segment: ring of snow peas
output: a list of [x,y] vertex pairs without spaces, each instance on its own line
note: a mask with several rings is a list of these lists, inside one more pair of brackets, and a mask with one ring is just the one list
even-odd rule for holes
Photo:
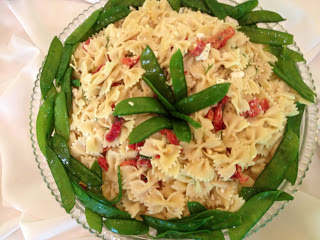
[[258,0],[250,0],[237,5],[231,9],[228,13],[229,16],[235,19],[238,19],[244,16],[249,13],[255,8],[258,6]]
[[86,219],[88,223],[88,224],[91,228],[95,230],[99,233],[103,232],[102,231],[102,226],[103,224],[102,217],[98,214],[92,211],[88,208],[85,208],[85,213]]
[[60,82],[62,77],[63,77],[69,65],[70,60],[73,53],[77,47],[78,45],[78,41],[77,43],[70,45],[72,44],[65,44],[65,47],[64,45],[63,50],[60,63],[59,66],[56,76],[56,85],[59,85]]
[[64,91],[62,91],[57,94],[54,106],[54,120],[55,132],[63,137],[68,141],[70,133],[69,119],[68,114],[67,108],[66,99]]
[[108,219],[104,221],[105,226],[111,231],[115,233],[126,235],[138,235],[145,234],[149,232],[149,226],[143,222],[133,219]]
[[117,6],[119,7],[114,7],[101,12],[99,17],[96,23],[95,27],[95,31],[99,31],[103,28],[107,27],[108,25],[117,21],[124,18],[131,12],[129,8],[125,6]]
[[103,11],[105,11],[112,8],[121,6],[128,7],[133,7],[138,8],[136,7],[141,7],[145,1],[146,0],[125,0],[127,1],[119,0],[109,0],[104,6],[102,10]]
[[[280,46],[267,46],[263,49],[266,51],[274,55],[278,58],[280,58],[284,50],[284,47]],[[291,58],[295,63],[300,62],[306,61],[305,60],[301,54],[288,48],[286,48],[287,53],[291,56]]]
[[224,19],[227,15],[227,14],[224,7],[216,0],[204,0],[204,1],[206,4],[211,13],[215,14],[213,15],[220,19]]
[[286,20],[283,18],[277,13],[270,11],[263,10],[259,10],[257,11],[253,11],[248,13],[242,17],[238,19],[239,24],[242,25],[250,25],[258,23],[275,22],[280,22]]
[[72,89],[71,80],[73,68],[70,66],[69,66],[64,75],[61,81],[61,90],[65,92],[66,98],[67,109],[70,116],[70,111],[72,103]]
[[193,214],[197,214],[203,212],[207,210],[207,208],[200,203],[198,202],[187,202],[187,206],[189,211],[191,215]]

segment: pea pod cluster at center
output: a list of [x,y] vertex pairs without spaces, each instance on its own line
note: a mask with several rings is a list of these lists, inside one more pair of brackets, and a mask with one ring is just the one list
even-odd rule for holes
[[134,114],[149,113],[154,113],[160,115],[152,118],[144,122],[135,128],[129,135],[129,144],[134,144],[142,141],[154,133],[160,130],[173,128],[176,135],[181,141],[191,142],[191,132],[188,123],[195,128],[201,127],[201,124],[195,121],[187,115],[218,103],[227,93],[231,83],[226,83],[214,85],[200,92],[187,97],[187,87],[183,64],[183,57],[180,49],[171,57],[170,64],[170,71],[172,79],[172,83],[173,89],[171,89],[154,53],[150,47],[146,46],[140,57],[142,67],[145,71],[143,79],[153,91],[157,98],[147,97],[138,97],[126,99],[117,104],[113,113],[114,116],[122,116]]

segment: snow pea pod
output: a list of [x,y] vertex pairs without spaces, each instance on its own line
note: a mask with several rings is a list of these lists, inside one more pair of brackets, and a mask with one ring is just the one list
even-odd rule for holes
[[[304,111],[305,105],[297,103],[297,106],[299,113],[298,115],[291,117],[288,118],[286,128],[286,130],[287,132],[290,128],[298,137],[299,139],[300,135],[300,127]],[[287,180],[293,185],[295,184],[298,172],[299,158],[299,152],[297,156],[295,159],[290,165],[286,173],[285,172],[284,178]]]
[[[243,198],[247,201],[252,197],[257,194],[263,192],[270,191],[270,189],[265,189],[253,187],[242,187],[240,192],[239,196]],[[294,199],[292,196],[285,192],[281,192],[281,193],[278,197],[276,201],[289,201]]]
[[78,45],[78,43],[74,43],[76,44],[65,44],[64,48],[63,49],[61,60],[59,66],[56,77],[56,85],[59,85],[61,79],[65,73],[68,67],[70,62],[71,56],[75,50]]
[[258,4],[258,0],[251,0],[247,1],[237,5],[230,11],[228,13],[229,16],[235,19],[238,19],[244,16],[249,13],[255,8],[256,8]]
[[62,163],[54,151],[48,146],[47,145],[46,150],[47,156],[46,156],[49,167],[51,171],[52,175],[59,190],[61,197],[62,204],[68,214],[69,213],[73,207],[75,203],[75,196],[68,176],[67,173],[64,168]]
[[104,204],[96,200],[91,198],[79,185],[73,182],[72,181],[72,185],[75,191],[75,193],[79,200],[85,207],[98,214],[104,217],[108,218],[127,219],[131,219],[131,215],[126,212],[122,211],[117,208],[110,205]]
[[200,11],[204,13],[211,14],[209,15],[213,14],[211,12],[204,1],[205,0],[196,0],[198,1],[190,0],[181,0],[181,2],[182,6],[190,8],[195,11]]
[[191,215],[181,218],[181,220],[176,222],[182,223],[196,221],[194,220],[206,219],[209,217],[213,218],[212,219],[201,226],[201,229],[212,230],[212,231],[217,230],[228,228],[234,226],[240,225],[242,221],[241,222],[241,217],[236,213],[229,212],[227,211],[223,211],[215,209],[210,209],[212,210],[207,210],[199,213]]
[[159,131],[163,129],[171,129],[172,127],[172,123],[170,119],[163,117],[154,117],[152,118],[147,120],[136,127],[132,131],[129,136],[129,144],[132,144],[137,143],[142,141],[154,133]]
[[104,11],[112,8],[115,7],[123,6],[128,7],[134,7],[136,8],[142,6],[145,1],[146,0],[125,0],[127,1],[119,0],[109,0],[104,6],[102,11]]
[[40,78],[40,87],[43,100],[44,99],[46,99],[47,92],[48,92],[53,85],[53,81],[56,75],[57,71],[58,70],[61,58],[63,49],[63,46],[60,40],[55,36],[52,41],[42,70]]
[[168,111],[174,111],[176,110],[172,104],[160,93],[152,83],[147,77],[144,76],[142,77],[143,79],[153,91],[157,96],[160,101],[163,105]]
[[229,89],[230,85],[230,83],[224,83],[222,84],[217,84],[210,87],[202,91],[187,97],[181,100],[177,103],[175,104],[175,108],[180,112],[186,114],[190,114],[197,111],[215,104],[219,102],[227,93]]
[[157,239],[161,238],[180,239],[187,239],[206,240],[224,240],[224,236],[222,232],[220,231],[219,231],[199,230],[190,232],[181,232],[169,230],[160,234],[156,234],[158,235],[154,238]]
[[144,215],[140,215],[145,223],[154,228],[160,231],[175,230],[175,231],[186,232],[194,231],[198,229],[207,222],[211,220],[212,218],[213,217],[208,217],[208,218],[190,221],[181,223],[182,222],[173,222],[156,218]]
[[40,107],[37,117],[36,123],[36,127],[37,139],[39,147],[44,156],[46,156],[47,138],[52,135],[51,134],[53,130],[54,124],[54,95],[53,95],[48,98],[45,101]]
[[177,102],[186,97],[187,97],[187,87],[183,63],[183,57],[181,52],[180,49],[171,57],[170,62],[170,73],[172,78],[172,82],[175,100]]
[[173,10],[179,12],[181,5],[181,1],[179,0],[168,0],[168,1],[170,4]]
[[238,19],[239,24],[242,25],[250,25],[258,23],[273,22],[280,22],[286,20],[283,18],[277,13],[270,11],[262,10],[258,10],[260,11],[253,11],[248,13],[242,17]]
[[62,136],[68,141],[70,133],[69,121],[67,107],[66,103],[66,99],[64,91],[60,91],[62,92],[58,93],[55,101],[54,112],[54,118],[55,132],[58,134]]
[[114,116],[122,116],[134,114],[147,113],[154,113],[166,115],[168,114],[165,108],[160,104],[158,100],[152,97],[135,97],[133,98],[125,99],[117,104],[113,113]]
[[229,235],[231,240],[239,240],[243,238],[247,233],[259,220],[268,210],[280,195],[281,191],[269,191],[267,192],[263,192],[256,195],[248,200],[240,209],[237,213],[241,216],[242,220],[242,224],[233,228],[229,228]]
[[138,235],[145,234],[149,232],[149,226],[143,222],[133,219],[128,220],[120,219],[108,219],[104,221],[106,228],[115,233],[126,235]]
[[73,79],[71,82],[73,87],[75,87],[79,88],[81,85],[81,83],[79,79]]
[[53,149],[56,153],[62,162],[67,171],[71,174],[76,177],[81,181],[88,185],[95,186],[99,186],[103,183],[102,182],[101,178],[96,175],[82,164],[81,162],[71,156],[69,151],[68,144],[65,138],[64,138],[56,133],[53,138]]
[[188,202],[187,205],[189,211],[191,215],[193,214],[197,214],[203,212],[207,210],[207,208],[200,203],[198,202]]
[[89,31],[96,22],[97,21],[100,14],[100,9],[94,11],[84,22],[69,35],[65,42],[67,44],[74,44],[80,41],[85,34]]
[[99,31],[103,28],[108,26],[108,25],[117,21],[124,18],[131,12],[129,8],[125,6],[117,6],[119,7],[115,7],[102,11],[99,17],[95,26],[95,31]]
[[206,4],[208,8],[214,15],[215,16],[219,18],[220,19],[224,19],[227,15],[227,14],[224,7],[216,0],[204,0],[204,1]]
[[99,161],[94,161],[94,162],[91,167],[90,170],[91,171],[99,177],[101,178],[102,176],[102,171],[100,166],[98,162]]
[[284,49],[276,64],[276,68],[273,69],[275,74],[277,75],[290,86],[294,89],[304,98],[309,101],[314,103],[315,101],[315,94],[304,82],[300,74],[300,73],[291,57],[286,50],[287,49]]
[[190,117],[184,114],[174,111],[169,113],[171,114],[171,115],[179,119],[183,120],[187,122],[195,128],[197,128],[195,129],[201,128],[201,124],[197,122]]
[[265,168],[261,173],[255,182],[254,187],[260,188],[271,189],[276,189],[281,182],[283,181],[285,172],[286,172],[290,165],[294,160],[297,156],[299,149],[299,139],[295,133],[291,129],[285,133],[283,138],[276,152],[271,160]]
[[56,96],[54,98],[56,97],[57,93],[57,91],[54,85],[53,84],[48,92],[47,91],[46,99],[52,96],[52,95]]
[[99,233],[101,233],[102,229],[102,223],[103,225],[102,217],[98,214],[92,211],[88,208],[85,208],[85,213],[86,219],[88,223],[88,224],[91,228],[95,230]]
[[141,54],[140,60],[141,62],[142,68],[146,71],[144,75],[165,99],[172,104],[174,103],[174,97],[170,87],[166,84],[167,80],[160,66],[154,53],[150,47],[146,45],[146,47]]
[[67,109],[70,116],[70,111],[72,103],[72,92],[71,79],[72,71],[73,71],[72,67],[69,66],[64,75],[61,81],[61,90],[65,92],[66,98]]
[[191,141],[191,132],[188,123],[185,121],[180,120],[176,119],[173,119],[172,121],[173,129],[175,134],[179,140],[184,141],[188,143]]
[[[284,48],[280,46],[267,46],[263,49],[266,51],[274,55],[278,58],[280,58],[284,50]],[[304,62],[305,60],[303,56],[299,53],[288,48],[286,48],[287,53],[289,54],[294,62]]]
[[250,41],[256,43],[260,43],[270,45],[276,45],[280,46],[285,45],[289,45],[293,43],[293,35],[292,35],[288,33],[278,31],[269,29],[265,29],[249,26],[241,26],[238,30],[244,33],[249,37]]

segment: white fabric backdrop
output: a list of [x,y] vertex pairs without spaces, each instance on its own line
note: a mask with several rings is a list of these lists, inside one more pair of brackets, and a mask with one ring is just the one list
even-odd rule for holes
[[[34,82],[40,66],[47,51],[52,38],[60,33],[66,25],[94,1],[70,0],[0,0],[0,115],[0,166],[1,192],[0,199],[3,203],[0,207],[0,239],[95,239],[92,235],[76,223],[57,203],[44,182],[38,169],[32,152],[28,122],[30,99]],[[249,239],[267,240],[272,239],[299,239],[316,240],[320,239],[320,174],[320,151],[318,146],[308,174],[294,200],[269,224]],[[295,35],[295,39],[309,63],[316,83],[319,97],[320,81],[320,30],[319,26],[320,18],[320,0],[310,0],[306,1],[296,0],[260,0],[260,5],[264,8],[278,12],[288,20],[283,24],[287,30]]]

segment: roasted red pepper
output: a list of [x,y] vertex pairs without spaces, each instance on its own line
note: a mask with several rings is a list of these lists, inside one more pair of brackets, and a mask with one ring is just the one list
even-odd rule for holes
[[108,162],[107,164],[107,159],[102,157],[99,157],[98,160],[98,162],[101,168],[102,168],[106,171],[108,171],[109,167]]
[[120,165],[120,167],[127,166],[132,166],[137,167],[137,162],[139,162],[135,159],[130,159],[123,161]]
[[214,48],[219,49],[225,46],[228,40],[234,36],[235,32],[235,30],[230,26],[223,30],[215,36],[209,39],[208,42],[209,43],[211,43],[211,46]]
[[173,134],[170,130],[166,129],[161,130],[159,132],[163,135],[165,135],[167,139],[170,144],[179,145],[179,141],[174,133]]
[[244,175],[242,172],[242,170],[241,166],[237,165],[236,166],[236,170],[234,174],[231,178],[234,179],[238,179],[240,183],[244,183],[248,181],[249,179],[249,177]]
[[83,49],[83,50],[87,51],[85,47],[83,46],[88,45],[89,45],[91,41],[91,38],[87,39],[84,43],[82,47]]
[[201,40],[198,40],[197,45],[190,53],[192,56],[197,56],[201,55],[201,54],[205,48],[206,47],[206,43]]
[[260,101],[256,98],[255,98],[249,102],[250,110],[247,111],[241,114],[241,116],[244,116],[246,118],[250,117],[254,117],[258,115],[262,110],[263,114],[265,111],[269,109],[269,104],[267,99],[265,98]]
[[110,142],[114,141],[116,138],[120,136],[121,128],[124,121],[122,118],[120,118],[116,117],[115,121],[112,125],[110,132],[106,135],[106,140]]
[[220,100],[217,106],[213,108],[210,109],[205,117],[209,119],[213,124],[216,131],[219,131],[224,129],[225,127],[225,125],[223,121],[223,108],[227,102],[229,98],[230,97],[225,96],[222,100]]
[[103,65],[99,66],[94,72],[91,73],[94,74],[100,71],[100,69],[105,65]]
[[259,104],[261,108],[262,111],[264,112],[269,109],[269,103],[267,99],[265,98],[261,100]]
[[130,67],[128,68],[131,68],[139,62],[140,58],[140,56],[139,56],[135,58],[131,57],[126,57],[122,59],[121,60],[122,63],[128,66]]
[[147,159],[141,158],[137,161],[137,165],[143,167],[152,168],[152,165],[150,159]]
[[144,141],[137,143],[128,145],[129,148],[133,150],[138,151],[140,150],[140,146],[141,148],[145,143],[145,141]]

